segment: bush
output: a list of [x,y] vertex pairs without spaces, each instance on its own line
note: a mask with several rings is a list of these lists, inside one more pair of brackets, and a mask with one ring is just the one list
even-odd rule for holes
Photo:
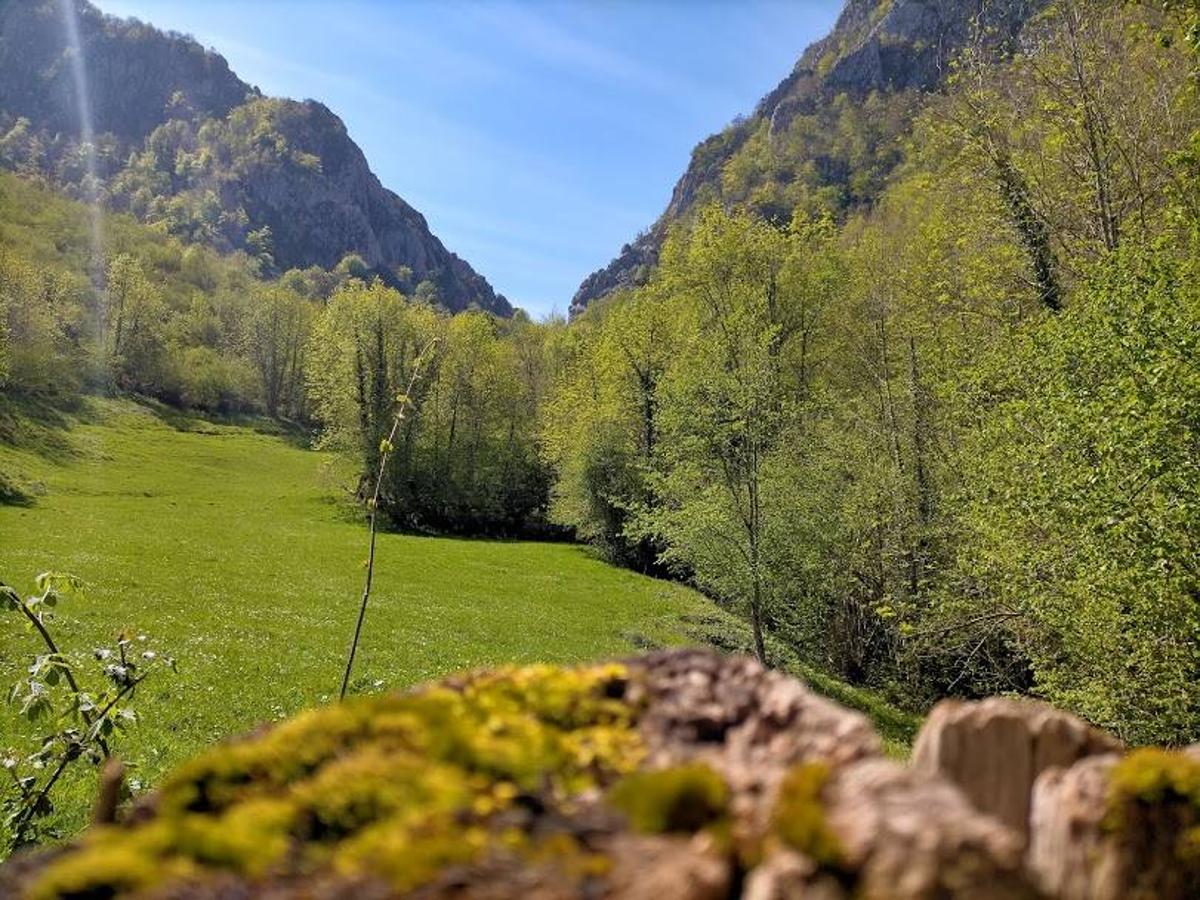
[[193,347],[184,351],[178,362],[179,399],[183,406],[207,412],[226,413],[250,410],[255,407],[255,376],[247,364],[237,359],[230,359],[207,347]]

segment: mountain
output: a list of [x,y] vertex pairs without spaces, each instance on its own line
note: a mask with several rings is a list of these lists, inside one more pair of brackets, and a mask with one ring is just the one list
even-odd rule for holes
[[408,291],[422,285],[451,311],[477,306],[502,315],[512,314],[512,306],[463,260],[445,248],[420,213],[380,183],[338,116],[318,102],[269,98],[239,79],[221,56],[182,34],[163,32],[141,22],[107,16],[84,0],[71,0],[75,8],[94,132],[96,186],[92,182],[81,138],[79,98],[72,65],[73,51],[59,0],[0,0],[0,165],[25,174],[42,175],[71,195],[88,196],[98,188],[111,208],[128,211],[181,237],[228,251],[241,250],[259,258],[266,273],[316,265],[330,269],[351,253],[382,278]]
[[753,113],[700,143],[693,151],[688,168],[677,183],[666,210],[650,228],[624,247],[610,264],[586,277],[572,300],[571,313],[578,314],[593,300],[643,281],[657,262],[658,252],[671,224],[684,220],[697,205],[708,202],[752,206],[771,219],[787,220],[798,207],[811,213],[840,212],[872,201],[901,155],[900,141],[928,94],[944,85],[953,57],[974,39],[993,51],[1009,47],[1018,36],[1024,23],[1045,5],[1045,0],[848,0],[831,34],[805,50],[791,73],[755,107]]

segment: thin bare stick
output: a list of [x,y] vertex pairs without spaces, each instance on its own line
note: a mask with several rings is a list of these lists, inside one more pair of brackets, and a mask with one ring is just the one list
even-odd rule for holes
[[99,825],[116,824],[126,766],[114,757],[109,757],[104,763],[100,771],[97,799],[93,809],[93,823]]
[[365,580],[356,623],[340,688],[339,701],[346,696],[372,586],[376,544],[378,503],[387,463],[394,449],[394,443],[399,427],[411,405],[411,394],[415,387],[425,355],[438,342],[435,337],[417,355],[406,391],[395,399],[397,406],[388,436],[380,443],[380,458],[372,496],[368,503],[369,529],[369,550]]

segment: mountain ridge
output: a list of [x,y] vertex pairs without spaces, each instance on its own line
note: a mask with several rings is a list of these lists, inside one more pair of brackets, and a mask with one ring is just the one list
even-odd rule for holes
[[[187,36],[105,14],[85,0],[73,0],[87,73],[99,176],[108,205],[224,251],[243,250],[260,258],[267,272],[312,266],[331,267],[348,255],[357,255],[371,272],[407,291],[427,282],[438,301],[455,311],[475,306],[506,316],[514,310],[507,300],[432,233],[424,216],[380,182],[338,116],[318,101],[271,98],[239,78],[222,55]],[[75,195],[85,195],[77,95],[72,77],[69,41],[57,2],[0,1],[0,165],[27,174],[40,174]]]
[[[731,207],[747,200],[722,189],[726,168],[763,130],[769,151],[786,157],[788,148],[780,149],[799,118],[807,128],[834,130],[845,108],[838,105],[841,99],[860,104],[879,99],[896,107],[890,114],[898,123],[875,124],[879,147],[868,189],[858,191],[852,184],[856,166],[849,152],[798,152],[785,162],[790,169],[812,168],[813,194],[829,187],[835,197],[812,201],[813,211],[839,212],[872,199],[898,157],[893,144],[907,127],[923,95],[941,88],[953,57],[974,34],[995,47],[1016,40],[1025,21],[1046,5],[1044,0],[847,0],[831,33],[805,48],[791,72],[757,103],[752,113],[698,143],[661,216],[648,228],[624,246],[614,259],[585,278],[569,304],[571,316],[580,314],[592,301],[643,282],[657,261],[658,252],[671,224],[684,220],[694,207],[711,199]],[[773,196],[762,211],[770,218],[783,218],[805,203]],[[762,188],[767,180],[760,170],[751,188]],[[785,192],[797,179],[774,185]]]

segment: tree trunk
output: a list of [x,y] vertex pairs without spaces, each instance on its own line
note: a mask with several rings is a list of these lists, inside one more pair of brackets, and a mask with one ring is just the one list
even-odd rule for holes
[[767,665],[762,623],[761,604],[761,580],[756,570],[753,581],[753,594],[751,604],[751,620],[756,657],[763,666]]
[[1049,310],[1056,312],[1062,308],[1062,293],[1056,271],[1056,263],[1047,227],[1034,209],[1029,197],[1028,185],[1006,152],[997,149],[993,154],[996,178],[1002,198],[1007,206],[1011,219],[1032,266],[1039,302]]
[[762,622],[762,582],[760,553],[761,515],[758,478],[759,458],[757,447],[753,446],[751,450],[750,467],[750,476],[748,484],[749,506],[749,545],[752,581],[751,618],[756,657],[761,664],[767,665]]

